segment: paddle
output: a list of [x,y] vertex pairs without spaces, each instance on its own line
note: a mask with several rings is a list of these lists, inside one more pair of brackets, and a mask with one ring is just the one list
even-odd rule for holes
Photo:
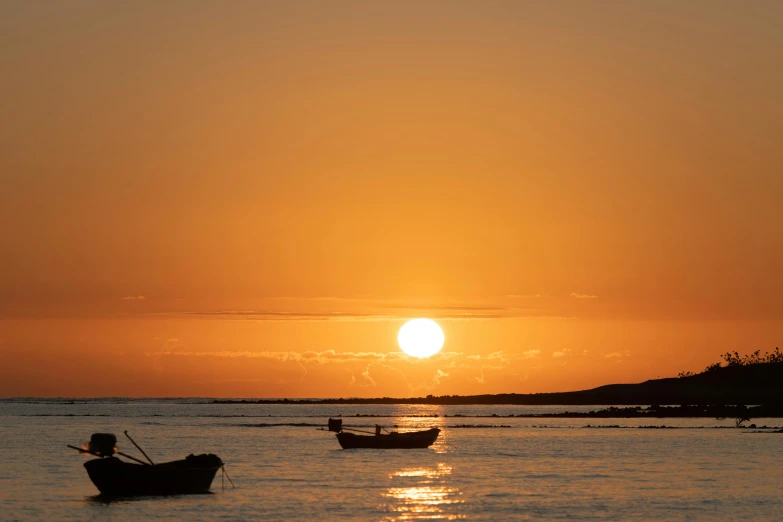
[[[150,465],[154,466],[154,463],[148,455],[144,451],[130,436],[127,431],[126,429],[124,432],[125,435],[142,454],[146,457],[150,464]],[[138,459],[133,459],[136,460]]]
[[[80,452],[87,453],[93,455],[97,457],[103,458],[103,456],[90,450],[88,450],[70,445],[65,445],[68,447],[76,450]],[[151,465],[136,458],[118,451],[117,450],[117,454],[146,466]]]

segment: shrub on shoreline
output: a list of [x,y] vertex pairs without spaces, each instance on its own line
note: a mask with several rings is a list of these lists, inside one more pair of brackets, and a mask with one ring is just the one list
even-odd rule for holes
[[[723,362],[717,362],[706,367],[700,374],[713,372],[725,367],[736,367],[775,363],[783,363],[783,354],[777,346],[772,353],[766,352],[762,355],[759,349],[754,352],[741,357],[737,351],[731,352],[727,352],[722,355]],[[678,373],[678,378],[684,378],[694,376],[699,374],[690,371]]]

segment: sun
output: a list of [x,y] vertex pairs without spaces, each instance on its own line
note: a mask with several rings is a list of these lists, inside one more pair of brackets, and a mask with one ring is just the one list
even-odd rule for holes
[[415,357],[422,358],[430,357],[440,351],[444,343],[444,333],[438,324],[430,319],[418,318],[406,322],[400,329],[398,335],[398,343],[401,349],[407,354]]

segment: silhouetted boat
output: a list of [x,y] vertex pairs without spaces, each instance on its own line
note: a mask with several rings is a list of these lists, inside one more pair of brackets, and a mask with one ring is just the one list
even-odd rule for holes
[[343,449],[365,448],[386,449],[404,449],[427,448],[435,442],[440,432],[439,428],[431,428],[427,430],[411,432],[392,432],[385,434],[381,433],[381,426],[376,426],[375,434],[358,430],[349,430],[361,433],[368,433],[368,435],[359,435],[344,431],[341,419],[329,419],[328,429],[335,432],[338,440]]
[[[100,457],[84,464],[90,479],[102,494],[112,496],[169,495],[207,493],[216,474],[224,465],[221,459],[213,454],[189,455],[186,459],[158,464],[154,464],[140,447],[130,439],[149,461],[149,464],[133,457],[117,451],[116,446],[116,437],[112,434],[94,434],[86,448],[68,447]],[[137,463],[125,462],[114,456],[114,452]]]
[[88,461],[84,465],[91,480],[102,494],[114,496],[162,495],[207,493],[216,474],[223,466],[222,460],[214,454],[203,454],[198,456],[190,455],[186,459],[153,465],[144,465],[125,462],[115,457],[100,458]]

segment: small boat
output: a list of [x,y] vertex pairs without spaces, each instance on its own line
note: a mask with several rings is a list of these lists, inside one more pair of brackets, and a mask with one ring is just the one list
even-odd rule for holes
[[102,494],[112,496],[169,495],[207,493],[216,474],[221,468],[223,464],[220,458],[213,454],[190,455],[186,459],[153,465],[144,465],[125,462],[115,457],[100,458],[88,461],[84,465],[92,482]]
[[[435,442],[441,430],[433,427],[427,430],[411,432],[397,432],[381,433],[381,426],[377,426],[374,434],[365,431],[342,428],[342,419],[329,419],[328,429],[335,432],[339,443],[343,449],[365,448],[386,449],[406,449],[427,448]],[[367,433],[370,435],[359,435],[355,433],[346,432],[347,430],[363,433]]]
[[[133,496],[190,494],[207,493],[216,474],[224,465],[221,459],[213,454],[190,455],[184,459],[165,463],[154,464],[144,451],[133,442],[149,461],[148,463],[117,451],[116,438],[113,434],[103,434],[97,433],[92,435],[90,442],[82,448],[70,447],[99,457],[83,464],[92,482],[102,494],[110,496]],[[126,462],[114,456],[115,453],[136,462]]]

